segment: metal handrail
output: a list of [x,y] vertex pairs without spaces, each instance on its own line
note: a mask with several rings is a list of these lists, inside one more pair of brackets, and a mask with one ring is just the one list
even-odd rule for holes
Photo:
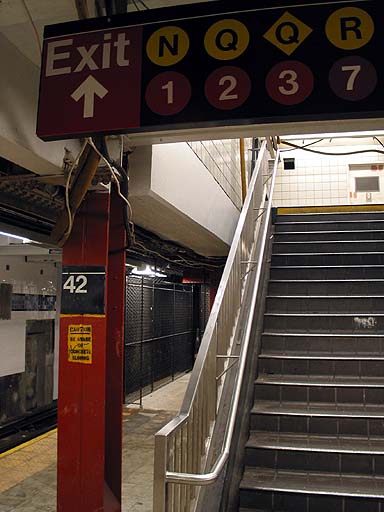
[[[242,344],[241,353],[239,359],[240,363],[235,386],[235,390],[233,402],[230,409],[230,416],[224,442],[224,448],[221,453],[210,472],[199,475],[166,471],[166,481],[169,483],[186,483],[198,485],[208,485],[218,479],[229,455],[236,418],[246,363],[246,357],[249,345],[252,326],[252,322],[255,311],[257,295],[259,290],[260,280],[263,260],[262,256],[264,253],[268,231],[270,217],[271,213],[272,201],[269,202],[264,225],[256,270],[255,282],[250,305],[245,332]],[[271,191],[273,191],[277,168],[278,158],[276,158],[272,179]]]
[[[250,184],[249,191],[242,210],[218,291],[179,415],[155,435],[155,474],[154,507],[156,512],[179,509],[168,505],[166,501],[176,501],[180,504],[192,503],[195,497],[195,491],[184,487],[209,485],[218,479],[228,459],[236,418],[246,363],[252,325],[261,276],[262,265],[271,213],[272,197],[279,157],[276,157],[271,179],[264,183],[260,204],[255,205],[257,183],[264,178],[262,174],[263,166],[268,165],[266,143],[261,148],[257,165]],[[233,347],[235,329],[240,314],[245,284],[253,270],[255,270],[253,286],[244,333],[242,337],[238,367],[227,425],[221,451],[209,472],[203,472],[202,454],[208,452],[207,445],[210,440],[217,413],[217,409],[226,374],[233,365],[229,366],[230,354]],[[263,220],[258,214],[255,222],[264,220],[256,264],[250,257],[257,243],[255,232],[256,228],[250,221],[251,212],[263,210]],[[199,386],[204,380],[208,382],[208,373],[206,369],[215,358],[216,379],[222,379],[213,400],[208,386]],[[227,342],[222,349],[225,353],[220,354],[220,323],[227,322],[223,331]],[[183,453],[192,447],[193,442],[198,448],[197,453],[183,458]],[[185,484],[176,488],[173,493],[166,493],[166,484]],[[194,433],[188,422],[190,418],[195,421],[198,432]],[[221,363],[222,370],[217,378],[218,362],[227,359],[229,364]],[[225,313],[228,308],[232,313],[231,323],[227,321]],[[238,270],[245,263],[249,264],[243,273]],[[268,194],[269,199],[265,209],[268,181],[270,186]],[[202,389],[206,389],[207,397],[201,397]],[[234,290],[238,296],[233,300]],[[216,353],[213,349],[215,344],[216,337]],[[204,409],[205,415],[199,412]],[[232,293],[229,297],[228,290]],[[200,406],[198,410],[196,403]]]

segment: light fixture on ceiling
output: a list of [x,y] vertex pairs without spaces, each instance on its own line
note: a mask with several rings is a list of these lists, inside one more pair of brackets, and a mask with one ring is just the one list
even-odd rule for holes
[[280,136],[281,139],[292,140],[297,140],[306,139],[304,140],[321,138],[325,139],[330,138],[330,139],[335,138],[348,138],[363,137],[384,136],[384,130],[379,131],[370,131],[350,132],[328,133],[317,133],[294,135],[284,135]]
[[20,241],[23,243],[30,243],[31,241],[31,240],[25,237],[18,236],[10,233],[0,231],[0,235]]
[[152,266],[146,265],[144,268],[134,267],[128,264],[126,264],[127,267],[131,267],[132,268],[131,275],[145,276],[150,277],[154,277],[165,278],[168,276],[158,271],[157,271],[155,267],[150,267]]

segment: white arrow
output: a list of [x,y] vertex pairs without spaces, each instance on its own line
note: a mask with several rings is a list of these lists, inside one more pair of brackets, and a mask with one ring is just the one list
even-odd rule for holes
[[94,106],[95,94],[102,100],[109,91],[101,84],[90,74],[70,96],[77,102],[84,96],[84,101],[83,118],[90,118],[94,116]]

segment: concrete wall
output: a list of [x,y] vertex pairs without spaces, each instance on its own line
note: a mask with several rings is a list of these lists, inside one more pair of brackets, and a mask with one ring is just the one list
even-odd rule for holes
[[79,147],[79,141],[43,142],[35,136],[40,68],[20,52],[5,36],[0,33],[0,60],[2,64],[2,71],[0,75],[0,156],[5,158],[27,169],[40,174],[56,174],[61,172],[65,146],[76,154]]
[[238,219],[239,211],[198,157],[186,143],[173,143],[136,148],[130,159],[130,190],[134,219],[139,225],[156,233],[163,238],[170,239],[189,247],[201,254],[214,256],[225,255],[228,251]]

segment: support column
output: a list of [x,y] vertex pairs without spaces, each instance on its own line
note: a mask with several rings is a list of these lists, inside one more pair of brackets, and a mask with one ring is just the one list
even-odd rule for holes
[[[115,281],[121,279],[122,256],[117,252],[108,264],[109,241],[114,237],[110,227],[110,197],[108,193],[92,192],[87,194],[83,204],[76,217],[71,235],[63,250],[63,281],[60,332],[59,388],[58,417],[58,486],[57,503],[59,512],[74,512],[78,510],[85,512],[119,512],[121,508],[121,435],[122,369],[122,338],[114,330],[122,332],[122,309],[114,310],[114,303],[108,304],[108,271],[116,277]],[[118,216],[114,197],[111,211],[112,219]],[[120,469],[114,474],[111,468],[115,463]],[[113,321],[120,322],[115,329]],[[120,369],[115,377],[115,369]],[[110,346],[114,339],[115,347]],[[117,284],[110,289],[117,289]],[[113,406],[109,403],[113,399]]]
[[120,511],[121,501],[122,459],[122,405],[124,397],[123,382],[124,356],[124,322],[125,300],[125,273],[126,253],[125,248],[126,240],[123,216],[123,212],[126,207],[113,186],[111,196],[108,268],[108,283],[107,300],[108,304],[107,327],[107,369],[106,392],[106,430],[105,443],[106,449],[105,472],[106,495],[105,496],[106,510],[116,510],[111,506],[120,507],[115,509]]

